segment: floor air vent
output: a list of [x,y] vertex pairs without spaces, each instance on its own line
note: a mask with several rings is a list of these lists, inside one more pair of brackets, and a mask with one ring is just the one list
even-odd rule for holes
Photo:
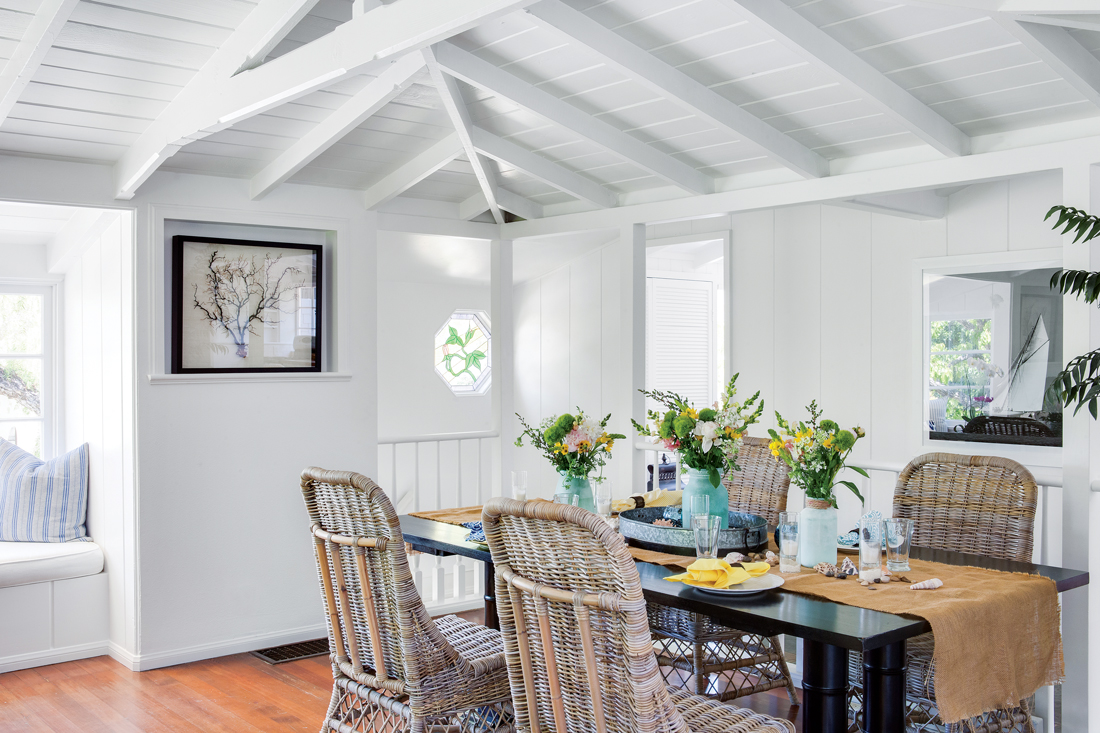
[[322,638],[299,643],[280,646],[251,652],[255,656],[269,664],[276,664],[329,654],[328,638]]

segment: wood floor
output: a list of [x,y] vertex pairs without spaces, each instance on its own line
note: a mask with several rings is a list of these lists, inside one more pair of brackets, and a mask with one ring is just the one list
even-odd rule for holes
[[[0,674],[0,733],[21,733],[25,731],[57,731],[61,733],[208,732],[224,731],[273,732],[293,731],[316,732],[329,702],[331,674],[327,656],[270,666],[246,653],[144,672],[132,672],[106,656],[4,674]],[[738,699],[734,704],[798,722],[798,708],[791,708],[783,690]],[[480,613],[468,615],[480,622]]]

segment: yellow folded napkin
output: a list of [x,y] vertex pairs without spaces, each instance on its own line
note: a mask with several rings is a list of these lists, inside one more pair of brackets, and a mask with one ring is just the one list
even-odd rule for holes
[[697,560],[687,568],[687,573],[665,577],[669,581],[676,581],[699,587],[707,587],[723,589],[743,582],[754,576],[744,568],[732,566],[722,559],[704,558]]
[[[683,492],[657,489],[638,495],[644,500],[644,507],[658,507],[677,506],[681,504]],[[637,507],[633,497],[615,500],[612,504],[612,511],[618,513]]]
[[739,565],[748,572],[751,577],[758,577],[767,573],[772,566],[766,562],[753,562],[745,563],[743,562]]

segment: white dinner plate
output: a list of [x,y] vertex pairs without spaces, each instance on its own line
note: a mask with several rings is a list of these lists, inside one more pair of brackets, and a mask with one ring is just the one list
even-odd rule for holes
[[766,574],[747,580],[737,585],[722,589],[697,586],[691,586],[702,592],[719,595],[736,596],[750,595],[777,588],[784,584],[784,578],[771,573]]

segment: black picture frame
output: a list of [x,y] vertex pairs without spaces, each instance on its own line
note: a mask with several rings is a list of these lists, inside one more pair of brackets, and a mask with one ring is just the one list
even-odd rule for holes
[[[170,359],[171,373],[178,374],[274,373],[321,372],[322,368],[324,282],[323,273],[323,247],[319,245],[234,239],[203,236],[175,235],[172,239],[171,263],[171,328]],[[303,250],[312,253],[313,323],[309,366],[248,366],[236,367],[214,366],[206,367],[184,366],[185,343],[184,314],[188,304],[185,299],[196,283],[185,283],[184,258],[186,246],[190,243],[252,248],[259,250]]]

